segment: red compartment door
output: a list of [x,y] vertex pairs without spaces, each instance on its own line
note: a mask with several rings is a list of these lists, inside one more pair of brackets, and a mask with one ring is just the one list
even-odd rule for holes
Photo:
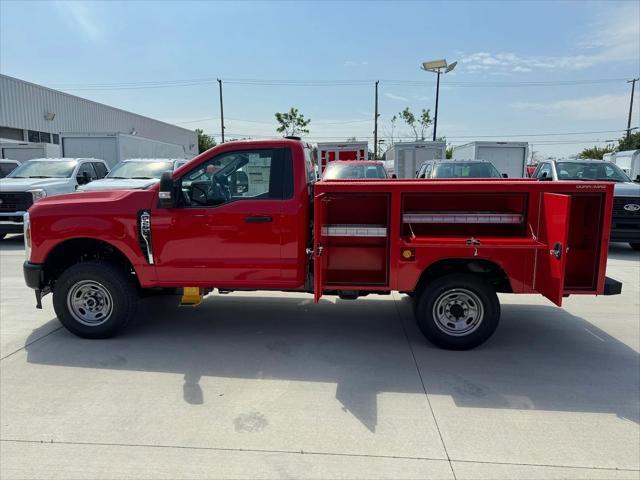
[[327,212],[326,204],[328,200],[324,194],[319,194],[314,197],[314,243],[313,247],[314,265],[314,297],[316,304],[322,295],[324,284],[326,278],[327,260],[326,242],[324,241],[323,228],[326,224]]
[[571,197],[567,195],[548,193],[543,193],[541,202],[539,240],[547,245],[546,249],[538,250],[537,255],[535,283],[535,289],[555,304],[561,306],[565,278],[567,245],[570,219]]

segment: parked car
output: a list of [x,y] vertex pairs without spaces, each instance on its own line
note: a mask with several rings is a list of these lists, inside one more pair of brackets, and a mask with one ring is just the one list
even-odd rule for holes
[[92,158],[42,158],[27,161],[14,170],[5,178],[0,179],[0,240],[8,233],[23,233],[23,217],[31,205],[42,198],[59,194],[75,192],[80,186],[108,175],[109,170],[105,161]]
[[387,175],[383,163],[378,161],[333,161],[328,164],[323,173],[322,180],[350,179],[355,180],[386,179]]
[[16,160],[4,159],[0,159],[0,178],[4,178],[14,170],[22,163]]
[[562,159],[560,160],[546,160],[539,163],[532,177],[541,180],[548,180],[552,181],[565,180],[598,181],[606,181],[615,182],[612,226],[610,242],[628,242],[634,250],[640,250],[640,184],[634,182],[614,163],[601,160]]
[[172,171],[188,162],[188,160],[182,159],[129,159],[117,163],[105,178],[90,183],[79,187],[78,191],[114,190],[112,189],[145,189],[159,180],[163,172],[168,171]]
[[428,179],[447,178],[501,178],[503,177],[493,164],[489,162],[480,160],[430,160],[422,164],[416,175],[416,178]]

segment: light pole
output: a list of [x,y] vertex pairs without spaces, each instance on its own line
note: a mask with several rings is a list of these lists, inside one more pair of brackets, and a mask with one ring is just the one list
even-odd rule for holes
[[[422,63],[422,69],[437,74],[436,99],[434,120],[433,137],[433,141],[436,141],[437,121],[438,114],[439,92],[439,87],[440,77],[441,73],[447,73],[453,70],[457,64],[457,62],[450,63],[449,65],[445,59],[441,59],[439,60],[427,61]],[[444,69],[444,72],[441,70]]]

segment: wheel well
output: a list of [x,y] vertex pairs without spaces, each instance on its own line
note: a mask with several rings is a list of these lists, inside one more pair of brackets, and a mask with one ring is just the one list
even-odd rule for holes
[[135,276],[135,271],[131,263],[128,259],[122,252],[112,245],[104,241],[88,238],[79,238],[62,242],[54,247],[45,260],[44,267],[45,283],[53,287],[57,278],[67,269],[72,265],[90,260],[103,260],[112,263]]
[[441,276],[454,273],[470,273],[479,276],[492,285],[496,292],[505,293],[513,293],[513,291],[507,275],[501,267],[495,263],[487,260],[479,259],[444,259],[433,263],[429,267],[424,270],[419,279],[414,290],[416,292],[421,291],[427,283]]

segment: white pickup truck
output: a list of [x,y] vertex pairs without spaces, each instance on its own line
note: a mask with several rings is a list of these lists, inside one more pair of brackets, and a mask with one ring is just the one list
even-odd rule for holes
[[83,185],[77,189],[80,191],[144,189],[158,182],[163,172],[168,171],[172,171],[189,161],[185,159],[163,159],[142,158],[124,160],[115,165],[105,178]]
[[0,179],[0,239],[10,233],[23,233],[23,216],[32,204],[44,197],[74,192],[80,186],[97,179],[104,178],[109,172],[107,163],[103,160],[88,158],[43,158],[27,161],[11,172],[7,177]]

